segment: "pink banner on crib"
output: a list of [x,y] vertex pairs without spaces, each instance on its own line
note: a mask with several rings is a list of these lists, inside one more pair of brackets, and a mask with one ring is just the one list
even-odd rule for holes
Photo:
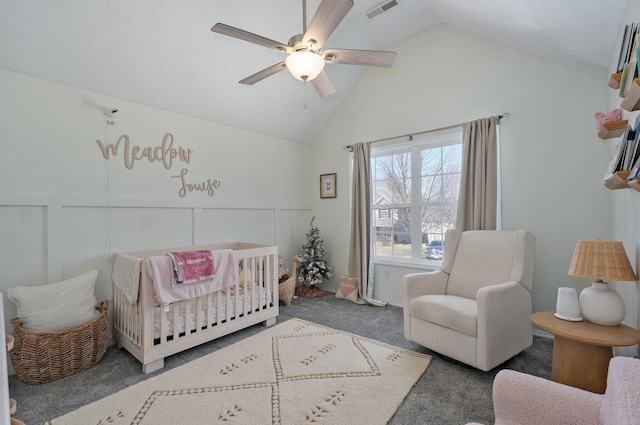
[[212,280],[215,274],[215,270],[213,256],[211,251],[187,251],[183,252],[171,252],[168,254],[171,260],[173,274],[172,285],[175,287],[203,282],[204,281]]
[[215,268],[215,272],[212,279],[203,281],[196,284],[172,286],[172,277],[173,271],[170,256],[166,255],[153,256],[149,257],[145,260],[145,267],[148,275],[153,281],[153,286],[154,294],[159,304],[167,304],[178,301],[194,298],[221,290],[230,288],[235,286],[238,280],[238,268],[235,258],[234,251],[230,249],[223,249],[209,252],[213,257]]

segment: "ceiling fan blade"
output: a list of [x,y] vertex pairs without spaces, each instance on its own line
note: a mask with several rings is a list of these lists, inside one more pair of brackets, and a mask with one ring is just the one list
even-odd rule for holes
[[238,82],[247,85],[252,85],[264,79],[281,71],[286,69],[286,65],[284,61],[277,64],[262,70]]
[[397,53],[388,51],[355,50],[349,49],[327,49],[322,54],[326,63],[343,64],[384,67],[391,67],[395,60]]
[[314,39],[313,48],[317,49],[321,48],[329,37],[347,14],[354,4],[353,0],[322,0],[303,37],[304,43]]
[[211,31],[217,33],[225,35],[246,41],[266,47],[282,51],[288,52],[290,51],[290,47],[281,43],[249,32],[244,30],[221,23],[216,23],[211,29]]
[[316,91],[320,97],[324,97],[335,93],[335,89],[328,76],[323,69],[318,76],[311,81]]

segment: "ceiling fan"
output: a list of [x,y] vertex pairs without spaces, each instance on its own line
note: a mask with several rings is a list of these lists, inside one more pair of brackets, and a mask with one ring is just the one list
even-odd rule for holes
[[250,42],[287,53],[285,60],[260,71],[240,81],[241,84],[252,85],[287,68],[295,78],[304,81],[311,81],[318,94],[322,97],[329,95],[336,91],[323,68],[325,64],[346,64],[367,66],[392,67],[396,57],[396,52],[363,50],[339,49],[332,49],[322,50],[323,45],[347,14],[354,4],[353,0],[322,0],[308,27],[306,23],[306,0],[303,0],[303,33],[292,36],[286,45],[250,32],[221,23],[216,23],[210,31]]

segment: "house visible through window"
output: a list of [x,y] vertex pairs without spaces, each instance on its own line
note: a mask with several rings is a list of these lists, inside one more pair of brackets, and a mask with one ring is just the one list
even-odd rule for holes
[[444,234],[447,229],[455,228],[462,159],[462,131],[437,135],[432,135],[411,141],[372,148],[372,194],[373,228],[375,243],[374,254],[375,260],[389,260],[403,262],[440,263],[444,248]]

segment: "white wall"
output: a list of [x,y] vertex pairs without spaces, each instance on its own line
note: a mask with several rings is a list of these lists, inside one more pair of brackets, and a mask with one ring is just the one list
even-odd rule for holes
[[[640,261],[640,226],[637,221],[640,216],[640,193],[632,189],[610,191],[613,234],[612,238],[623,242],[631,263],[638,276],[638,265]],[[640,288],[640,283],[622,282],[618,283],[614,282],[610,285],[621,293],[625,301],[626,313],[623,323],[638,329],[640,325],[638,292]],[[619,34],[617,47],[619,47],[623,36],[624,25],[640,22],[640,2],[629,2],[629,7]],[[621,100],[617,90],[608,89],[608,102],[603,102],[602,111],[608,111],[620,107]],[[633,126],[639,113],[637,111],[629,112],[623,110],[623,119],[628,119]],[[618,51],[614,51],[611,60],[610,72],[615,73],[618,61]],[[637,354],[634,347],[616,350],[619,354],[633,355]],[[605,142],[612,155],[613,149],[620,139],[616,138]],[[606,85],[608,81],[602,80],[601,85]]]
[[[567,274],[576,240],[591,238],[608,238],[611,234],[607,192],[602,185],[602,178],[607,162],[607,148],[597,137],[592,113],[602,109],[607,88],[603,78],[584,73],[535,55],[444,25],[440,25],[406,39],[389,48],[398,52],[396,64],[390,69],[367,69],[312,145],[310,186],[312,207],[336,273],[326,287],[335,291],[341,274],[347,274],[349,237],[348,154],[341,148],[347,144],[434,129],[509,111],[512,116],[502,122],[502,139],[503,229],[525,228],[532,231],[537,237],[537,260],[533,295],[534,311],[554,310],[558,286],[586,287],[588,282],[572,280]],[[401,277],[411,269],[379,266],[376,271],[376,296],[401,305]],[[318,174],[338,172],[338,199],[319,199],[317,185]],[[389,279],[384,278],[384,270],[389,271]]]
[[[502,124],[503,200],[503,228],[528,228],[538,237],[534,292],[534,311],[554,309],[558,286],[586,287],[589,283],[566,275],[576,240],[611,237],[612,222],[618,235],[636,234],[624,245],[639,250],[635,221],[638,197],[629,192],[612,194],[601,185],[610,147],[596,136],[592,113],[605,109],[610,92],[603,77],[586,74],[538,56],[440,24],[390,47],[399,54],[392,69],[367,68],[310,148],[12,72],[0,68],[0,133],[3,149],[0,159],[0,248],[2,271],[0,290],[21,284],[42,284],[95,268],[99,269],[98,297],[110,298],[109,261],[110,252],[237,239],[278,244],[288,259],[299,250],[313,214],[324,239],[335,274],[324,286],[335,291],[340,275],[347,273],[349,236],[348,155],[342,148],[346,144],[432,129],[505,112],[512,113]],[[121,156],[105,162],[95,139],[114,141],[124,133],[142,147],[159,145],[166,133],[172,133],[177,144],[194,150],[188,176],[194,180],[219,179],[222,184],[213,197],[198,192],[179,198],[177,178],[181,163],[168,170],[155,163],[137,162],[133,170],[125,170]],[[400,279],[409,269],[386,266],[377,268],[376,296],[400,304]],[[337,199],[319,199],[319,174],[338,173]],[[98,107],[116,106],[121,110],[113,126],[106,125]],[[614,205],[612,221],[608,205],[610,195],[623,197],[618,208]],[[15,316],[15,307],[5,299],[5,318]],[[639,21],[637,10],[630,19]]]
[[[99,271],[96,292],[97,299],[111,299],[110,263],[113,252],[235,241],[277,244],[287,259],[298,253],[310,215],[308,167],[308,147],[129,102],[123,100],[6,70],[0,68],[0,132],[2,151],[0,155],[0,291],[19,285],[36,285],[52,282],[94,269]],[[174,136],[174,148],[192,149],[189,163],[174,159],[169,170],[160,162],[138,161],[130,170],[125,167],[123,143],[116,154],[106,161],[95,139],[114,144],[123,133],[130,137],[131,144],[143,148],[160,146],[167,132]],[[187,168],[186,180],[191,184],[217,179],[221,183],[212,196],[202,191],[191,191],[180,197],[181,179],[175,178]],[[117,107],[120,111],[112,125],[107,125],[99,107]],[[5,298],[4,304],[7,333],[13,331],[7,319],[16,316],[16,307]]]

